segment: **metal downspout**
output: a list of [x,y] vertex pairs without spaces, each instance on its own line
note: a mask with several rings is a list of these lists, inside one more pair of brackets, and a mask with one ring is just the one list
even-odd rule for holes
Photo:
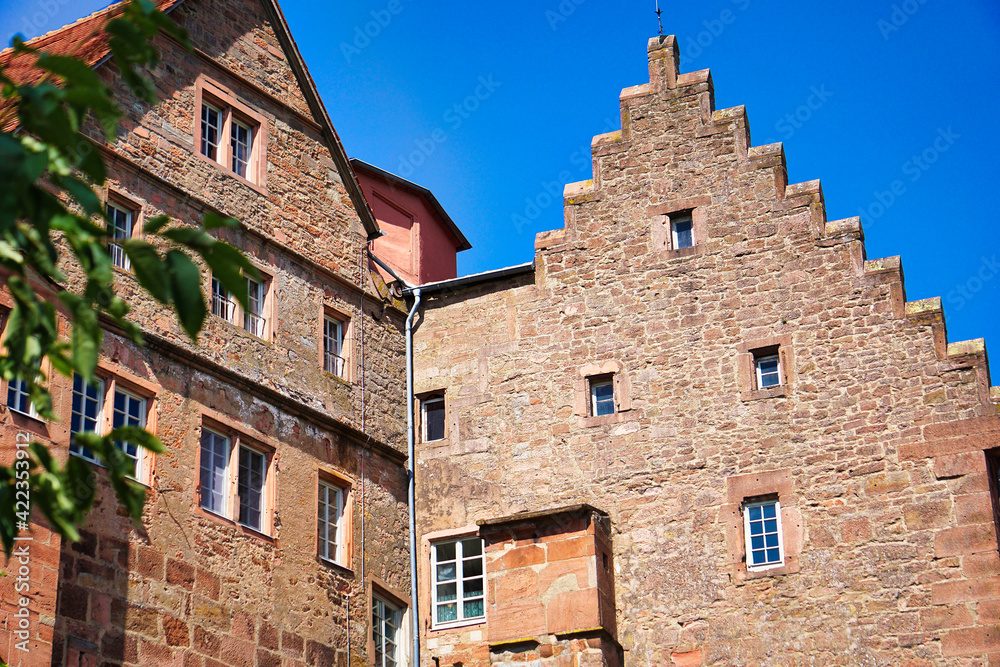
[[413,666],[420,667],[420,647],[417,574],[417,553],[415,515],[415,450],[413,368],[413,338],[412,323],[421,303],[421,290],[418,286],[412,290],[414,302],[406,321],[405,330],[406,339],[407,419],[408,454],[408,491],[410,554],[412,641]]

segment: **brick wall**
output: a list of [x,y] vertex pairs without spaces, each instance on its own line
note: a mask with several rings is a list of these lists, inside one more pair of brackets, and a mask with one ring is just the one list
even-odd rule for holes
[[[751,147],[745,109],[715,110],[710,73],[678,74],[674,40],[649,46],[650,83],[622,90],[622,130],[593,138],[594,179],[565,187],[565,228],[537,236],[534,273],[425,296],[425,315],[416,336],[416,392],[443,391],[448,405],[447,439],[420,445],[418,459],[419,531],[444,531],[499,516],[583,502],[609,513],[613,530],[618,631],[627,664],[978,664],[998,661],[996,544],[986,513],[984,450],[1000,443],[982,342],[947,343],[939,299],[907,304],[899,259],[867,260],[860,220],[827,221],[819,182],[787,184],[782,146]],[[780,570],[746,573],[741,517],[733,524],[733,493],[737,512],[746,498],[772,494],[782,502],[786,546],[795,559]],[[628,395],[612,416],[590,417],[580,413],[579,393],[588,368],[609,368]],[[755,389],[753,351],[780,347],[784,383],[776,389]],[[695,247],[672,249],[669,214],[693,210]],[[461,647],[470,637],[436,634],[423,664],[455,664],[443,647]],[[939,429],[950,429],[972,455],[954,463],[941,462]],[[742,494],[746,479],[773,472],[782,487]],[[975,423],[975,441],[962,434]]]

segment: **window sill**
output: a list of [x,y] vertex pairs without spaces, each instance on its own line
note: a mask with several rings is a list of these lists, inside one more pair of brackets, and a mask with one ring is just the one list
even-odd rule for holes
[[763,569],[750,570],[746,567],[746,563],[742,562],[737,565],[735,576],[736,583],[742,583],[746,581],[762,579],[775,576],[780,576],[798,573],[800,569],[798,556],[786,554],[785,561],[785,565]]
[[696,244],[690,247],[675,249],[670,249],[662,250],[660,253],[661,258],[668,260],[684,258],[696,256],[702,254],[704,246],[703,244]]
[[317,555],[316,560],[323,566],[349,578],[355,578],[355,571],[348,566],[329,560]]
[[215,513],[196,504],[195,509],[195,515],[226,527],[233,529],[239,534],[258,539],[261,541],[276,547],[279,545],[278,538],[243,525],[236,521]]
[[252,340],[260,342],[269,345],[273,345],[273,341],[268,338],[258,336],[249,331],[242,326],[225,319],[217,315],[211,314],[209,316],[216,321],[223,324],[242,335]]
[[578,426],[581,428],[587,428],[627,422],[635,420],[634,412],[629,411],[620,411],[608,415],[581,417],[578,418]]
[[346,378],[330,372],[325,370],[324,369],[324,374],[331,380],[338,382],[348,387],[353,386],[353,382]]
[[780,385],[763,389],[754,389],[741,392],[741,399],[745,402],[770,399],[773,398],[786,397],[790,395],[790,389],[788,385]]
[[47,439],[51,439],[49,432],[49,423],[43,417],[22,412],[6,406],[10,421],[14,425],[37,436]]
[[199,152],[194,153],[198,159],[215,167],[222,173],[251,188],[259,194],[267,196],[267,189],[248,179],[239,175],[227,168],[222,164],[206,156]]
[[471,619],[444,624],[435,625],[429,629],[429,632],[436,632],[443,633],[457,629],[470,628],[476,626],[485,626],[486,622],[485,616],[477,619]]

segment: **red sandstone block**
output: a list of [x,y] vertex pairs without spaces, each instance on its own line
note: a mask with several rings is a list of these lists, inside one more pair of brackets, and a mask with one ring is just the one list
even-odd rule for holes
[[1000,576],[991,578],[969,579],[939,582],[932,585],[932,599],[934,604],[948,604],[981,600],[1000,599]]
[[1000,599],[986,600],[981,601],[976,604],[976,610],[977,622],[981,625],[985,625],[996,622],[1000,617]]
[[920,610],[921,629],[925,631],[934,631],[949,628],[969,626],[973,624],[972,615],[965,605],[937,606]]
[[304,641],[302,637],[294,633],[283,631],[282,634],[281,644],[282,652],[286,655],[290,655],[296,657],[302,657],[304,650]]
[[546,556],[545,549],[541,546],[537,544],[531,544],[521,547],[517,547],[509,551],[491,565],[494,569],[507,570],[545,563]]
[[192,651],[185,651],[183,655],[183,660],[182,667],[203,667],[205,659]]
[[233,635],[241,639],[253,641],[255,637],[255,620],[253,616],[246,612],[242,611],[237,611],[233,614],[232,629]]
[[269,623],[262,621],[258,634],[258,645],[276,652],[279,648],[280,638],[277,629]]
[[173,657],[173,651],[168,647],[148,641],[142,639],[139,649],[140,661],[143,667],[172,667]]
[[989,551],[983,553],[965,556],[962,559],[962,566],[964,575],[969,578],[1000,576],[1000,552],[994,551]]
[[192,590],[195,579],[195,568],[188,564],[178,560],[168,558],[166,566],[166,579],[169,584],[179,585],[188,590]]
[[251,665],[254,657],[255,648],[254,643],[231,636],[223,636],[221,644],[221,660],[226,663],[232,665]]
[[1000,625],[991,625],[991,626],[960,629],[951,631],[943,637],[941,642],[942,654],[946,657],[991,653],[1000,651]]
[[548,601],[546,613],[547,629],[549,633],[556,633],[595,627],[601,625],[598,598],[596,589],[587,589],[567,592],[556,595]]
[[177,618],[169,617],[164,616],[162,621],[164,633],[168,644],[172,646],[186,647],[190,646],[190,634],[188,626],[185,622]]
[[954,496],[956,523],[960,525],[987,523],[993,521],[992,502],[988,493],[973,494]]
[[219,577],[199,567],[196,571],[196,591],[209,598],[218,601],[221,587]]
[[135,570],[142,575],[155,579],[164,580],[164,570],[165,560],[163,554],[156,550],[145,546],[136,545]]
[[596,553],[595,545],[592,538],[585,536],[548,543],[548,562],[577,558],[582,558]]
[[258,649],[256,657],[256,667],[281,667],[282,661],[281,657],[268,651],[262,649]]
[[981,451],[974,451],[938,456],[934,459],[934,473],[936,478],[941,479],[956,477],[972,473],[982,472],[986,470],[985,454]]
[[193,633],[193,647],[200,653],[213,657],[219,657],[221,649],[221,639],[209,630],[195,625]]
[[703,663],[702,649],[695,650],[681,653],[671,653],[671,661],[674,667],[700,667]]
[[935,558],[942,558],[950,556],[972,554],[997,549],[997,542],[996,533],[993,525],[984,523],[939,531],[935,539]]

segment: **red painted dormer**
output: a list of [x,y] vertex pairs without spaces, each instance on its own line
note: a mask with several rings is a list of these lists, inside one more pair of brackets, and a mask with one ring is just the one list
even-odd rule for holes
[[[471,245],[443,208],[430,190],[360,160],[352,158],[351,163],[383,235],[372,243],[372,252],[405,280],[417,285],[457,278],[456,258],[459,251],[470,249]],[[393,279],[380,269],[387,282]]]

